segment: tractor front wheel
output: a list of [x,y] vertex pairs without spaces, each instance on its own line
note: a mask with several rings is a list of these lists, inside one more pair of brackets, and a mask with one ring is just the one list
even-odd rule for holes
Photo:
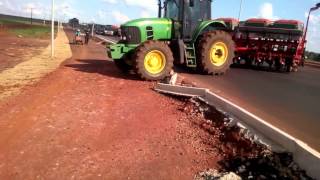
[[169,76],[171,71],[173,67],[173,63],[174,59],[171,50],[168,45],[164,42],[158,41],[147,41],[139,46],[136,50],[135,55],[135,63],[134,67],[137,73],[142,79],[154,81],[161,80]]
[[198,60],[198,66],[202,72],[206,73],[207,74],[212,74],[219,75],[223,74],[229,69],[231,64],[232,64],[234,57],[235,46],[231,36],[227,33],[223,31],[212,31],[204,34],[200,41],[198,45],[199,52],[197,52]]

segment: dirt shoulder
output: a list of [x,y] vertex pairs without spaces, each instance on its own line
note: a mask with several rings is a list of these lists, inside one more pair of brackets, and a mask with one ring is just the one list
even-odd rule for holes
[[23,37],[19,37],[15,35],[13,35],[5,31],[0,31],[0,60],[1,58],[0,65],[0,73],[5,70],[12,68],[16,65],[22,62],[26,61],[36,54],[42,53],[40,52],[49,45],[49,40],[47,39],[39,39]]
[[124,76],[117,70],[112,62],[106,59],[105,50],[101,45],[91,42],[89,46],[72,46],[73,58],[64,63],[58,70],[46,77],[38,83],[26,88],[23,93],[0,104],[0,179],[141,179],[192,179],[197,172],[216,165],[218,155],[214,149],[203,141],[214,142],[208,133],[193,125],[189,116],[181,110],[185,107],[183,102],[158,94],[150,89],[154,84],[140,81],[132,77]]
[[4,70],[12,68],[18,64],[25,61],[29,60],[33,56],[42,52],[50,43],[50,39],[51,27],[46,25],[36,23],[36,24],[31,25],[29,20],[25,21],[12,17],[11,18],[0,15],[0,42],[1,40],[0,47],[0,72],[4,71]]
[[[12,59],[7,59],[10,68],[0,71],[0,101],[11,96],[19,94],[20,90],[27,85],[29,85],[38,81],[44,76],[58,68],[61,63],[72,56],[72,54],[66,34],[61,30],[56,39],[55,40],[55,49],[56,55],[54,59],[51,59],[51,46],[47,46],[46,48],[40,47],[35,51],[28,52],[28,48],[23,48],[20,53],[25,53],[16,61]],[[17,44],[12,44],[15,48],[12,47],[12,50],[16,50],[16,48],[20,46]],[[4,38],[10,40],[10,36]],[[0,64],[4,65],[6,62]]]

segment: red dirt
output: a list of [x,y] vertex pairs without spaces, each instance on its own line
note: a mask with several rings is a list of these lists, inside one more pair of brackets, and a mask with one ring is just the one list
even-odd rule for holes
[[0,72],[9,68],[11,68],[20,63],[26,60],[33,55],[38,53],[41,52],[42,48],[44,48],[48,46],[50,41],[49,40],[41,39],[28,38],[22,37],[20,38],[4,31],[0,31]]
[[217,167],[217,153],[213,150],[211,145],[205,144],[203,140],[214,143],[210,134],[192,124],[190,117],[180,110],[184,103],[156,93],[151,89],[152,83],[137,80],[133,77],[121,75],[112,62],[107,60],[105,56],[105,48],[92,41],[89,46],[73,46],[73,58],[69,60],[55,72],[49,75],[37,84],[26,88],[20,95],[0,104],[0,179],[140,179],[192,179],[197,172],[209,168]]

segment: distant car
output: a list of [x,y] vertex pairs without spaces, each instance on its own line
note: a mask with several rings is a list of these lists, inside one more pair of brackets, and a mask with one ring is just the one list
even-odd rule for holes
[[96,29],[95,34],[100,35],[104,35],[104,31],[100,30],[97,30]]
[[115,35],[115,32],[112,30],[105,30],[104,33],[104,35],[113,36]]

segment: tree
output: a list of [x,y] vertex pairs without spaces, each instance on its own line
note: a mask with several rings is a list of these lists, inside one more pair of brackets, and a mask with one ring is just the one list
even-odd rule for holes
[[80,23],[79,20],[80,19],[74,18],[69,20],[69,25],[73,27],[73,28],[78,27]]

